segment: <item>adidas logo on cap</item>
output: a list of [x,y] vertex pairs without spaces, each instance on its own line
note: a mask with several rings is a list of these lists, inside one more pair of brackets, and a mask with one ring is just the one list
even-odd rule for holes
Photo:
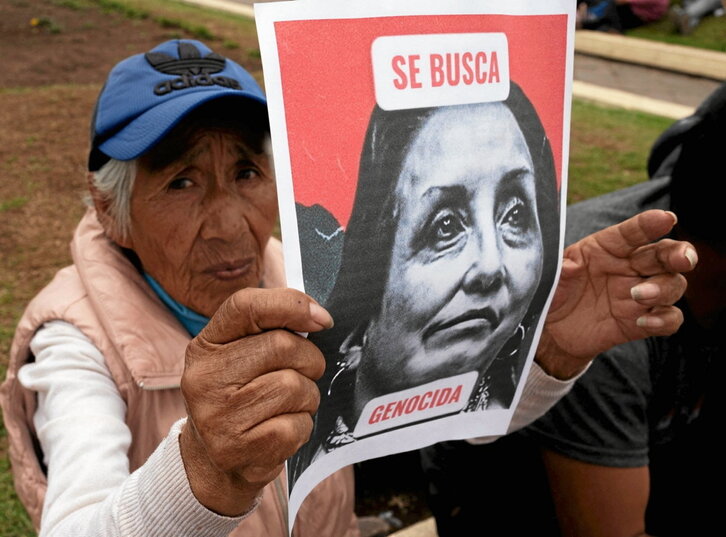
[[159,96],[166,95],[175,90],[182,90],[194,87],[217,85],[233,89],[243,89],[238,80],[224,76],[214,76],[214,74],[224,70],[226,59],[222,56],[213,52],[203,57],[194,44],[190,43],[179,43],[179,59],[162,52],[149,52],[145,54],[145,58],[154,69],[162,73],[179,75],[178,78],[162,81],[154,87],[154,93]]

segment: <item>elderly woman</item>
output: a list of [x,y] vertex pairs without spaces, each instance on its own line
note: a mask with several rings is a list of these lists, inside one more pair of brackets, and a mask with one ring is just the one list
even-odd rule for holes
[[[275,217],[275,188],[264,149],[267,132],[264,95],[244,69],[195,41],[179,40],[162,44],[150,52],[128,58],[112,69],[95,107],[88,180],[93,204],[78,226],[71,247],[74,264],[64,270],[31,302],[18,325],[2,399],[17,490],[42,535],[207,535],[286,536],[284,463],[309,438],[320,395],[315,382],[323,373],[325,362],[317,346],[297,333],[314,333],[333,326],[331,315],[308,296],[284,287],[279,243],[270,237]],[[674,215],[657,210],[586,239],[569,249],[559,290],[549,316],[538,357],[543,369],[521,404],[528,419],[545,411],[572,381],[598,351],[620,341],[676,330],[681,313],[671,305],[685,289],[681,272],[692,268],[696,256],[689,244],[663,241],[645,246],[672,228]],[[299,536],[356,535],[351,469],[333,474],[313,491],[299,510],[294,532]]]
[[[289,330],[315,331],[333,324],[327,312],[303,294],[282,289],[284,282],[279,241],[270,237],[276,218],[276,192],[265,144],[268,134],[264,94],[245,69],[194,41],[174,41],[122,61],[111,72],[96,104],[88,182],[94,203],[78,226],[71,247],[74,262],[31,302],[18,327],[2,398],[17,490],[42,535],[286,535],[286,494],[282,463],[306,440],[319,397],[314,382],[325,365],[315,346]],[[353,508],[352,473],[347,470],[321,486],[302,509],[297,522],[301,534],[338,536],[358,533]],[[192,345],[190,341],[214,317]]]

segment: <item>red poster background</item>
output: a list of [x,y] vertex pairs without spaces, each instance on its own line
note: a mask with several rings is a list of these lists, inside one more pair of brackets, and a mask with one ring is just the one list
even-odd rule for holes
[[508,15],[432,15],[357,19],[289,21],[275,23],[295,199],[304,205],[323,204],[345,227],[351,213],[362,143],[375,100],[371,59],[371,44],[378,36],[452,33],[505,32],[508,40],[511,79],[520,85],[537,109],[551,143],[559,182],[562,175],[562,142],[566,55],[567,19],[565,15],[512,16]]

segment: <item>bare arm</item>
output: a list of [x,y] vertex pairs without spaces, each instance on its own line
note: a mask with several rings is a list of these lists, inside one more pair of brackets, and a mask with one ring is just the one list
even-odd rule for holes
[[645,537],[645,512],[649,495],[649,473],[647,467],[624,468],[608,467],[581,462],[548,450],[543,450],[543,458],[553,495],[555,506],[563,537]]

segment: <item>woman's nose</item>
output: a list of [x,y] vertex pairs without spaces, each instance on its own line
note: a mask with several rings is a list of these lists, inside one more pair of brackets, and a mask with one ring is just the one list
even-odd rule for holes
[[217,239],[229,241],[236,240],[248,230],[246,214],[247,207],[243,199],[229,192],[222,191],[209,195],[203,204],[202,213],[203,223],[201,229],[201,235],[204,240]]
[[496,229],[492,227],[493,229],[481,230],[470,239],[469,249],[469,264],[463,280],[463,288],[470,293],[491,293],[500,287],[504,280],[504,268],[502,255]]

